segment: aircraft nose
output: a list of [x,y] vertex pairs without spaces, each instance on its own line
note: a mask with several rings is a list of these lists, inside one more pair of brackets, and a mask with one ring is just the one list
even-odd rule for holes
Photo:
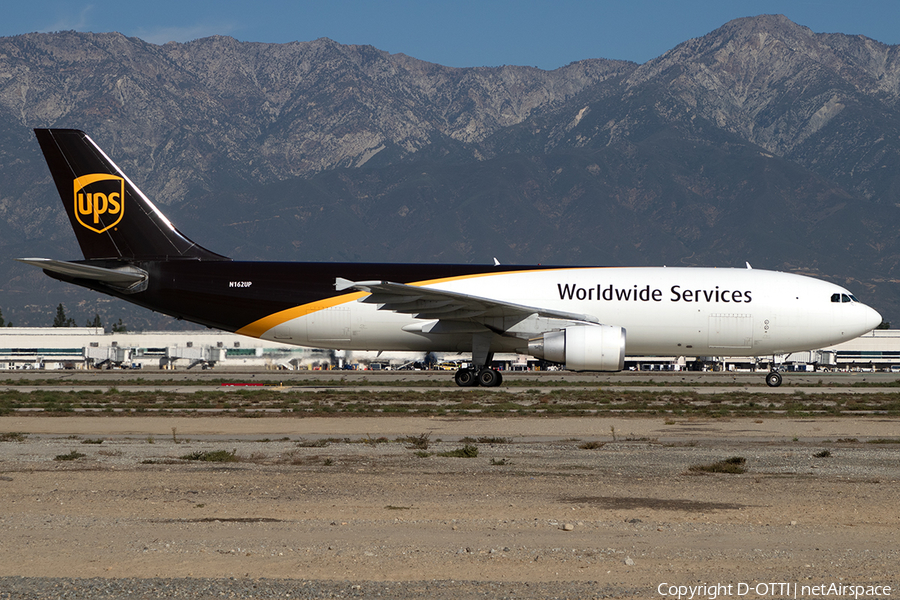
[[872,330],[879,326],[883,321],[882,317],[879,312],[872,308],[866,305],[864,306],[865,310],[865,326],[868,331]]

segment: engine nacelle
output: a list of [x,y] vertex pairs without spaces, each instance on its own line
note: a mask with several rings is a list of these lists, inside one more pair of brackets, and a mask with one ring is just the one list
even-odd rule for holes
[[563,330],[545,333],[528,341],[528,351],[530,355],[550,361],[564,364],[567,370],[578,371],[622,371],[624,364],[626,337],[625,330],[621,327],[606,325],[578,325],[567,327]]

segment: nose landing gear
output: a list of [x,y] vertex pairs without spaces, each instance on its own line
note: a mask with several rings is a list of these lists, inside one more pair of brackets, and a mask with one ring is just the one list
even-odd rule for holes
[[765,378],[766,384],[770,387],[779,387],[782,382],[782,375],[777,371],[773,370],[766,374]]

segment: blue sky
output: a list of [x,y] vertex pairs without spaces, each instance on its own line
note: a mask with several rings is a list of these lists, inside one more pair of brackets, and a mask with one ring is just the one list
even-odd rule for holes
[[734,18],[778,12],[816,32],[836,32],[865,35],[888,44],[900,44],[900,3],[896,0],[796,0],[790,1],[676,0],[441,0],[213,0],[90,0],[86,2],[54,0],[32,0],[6,3],[0,18],[0,36],[63,30],[102,32],[116,31],[154,43],[181,42],[217,34],[232,36],[242,41],[273,42],[305,41],[326,37],[345,44],[368,44],[392,53],[400,53],[449,66],[531,65],[550,70],[584,58],[610,58],[646,62],[687,39],[704,35]]

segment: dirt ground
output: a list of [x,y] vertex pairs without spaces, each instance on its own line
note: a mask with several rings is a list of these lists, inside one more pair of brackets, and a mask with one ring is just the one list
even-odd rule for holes
[[[641,590],[641,597],[662,597],[671,586],[746,583],[758,597],[761,583],[887,585],[900,590],[900,443],[868,443],[900,436],[897,419],[766,419],[706,420],[647,418],[423,418],[43,417],[7,416],[0,423],[0,576],[88,578],[227,577],[367,581],[471,580],[501,582],[587,581]],[[699,474],[690,468],[735,456],[746,458],[744,474]],[[180,457],[221,449],[235,455],[237,462],[204,462]],[[439,456],[468,443],[479,449],[474,458]],[[69,460],[56,459],[74,452],[85,456]]]

